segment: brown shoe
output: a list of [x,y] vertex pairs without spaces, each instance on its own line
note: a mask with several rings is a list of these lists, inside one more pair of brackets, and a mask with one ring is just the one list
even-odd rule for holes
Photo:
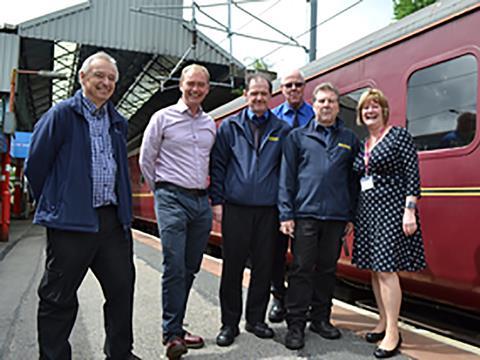
[[192,334],[187,331],[185,331],[184,340],[187,348],[192,349],[198,349],[203,347],[204,345],[204,340],[202,337],[195,335]]
[[182,338],[178,337],[172,337],[166,344],[166,355],[169,360],[176,360],[180,359],[183,355],[187,353],[187,347],[184,340]]

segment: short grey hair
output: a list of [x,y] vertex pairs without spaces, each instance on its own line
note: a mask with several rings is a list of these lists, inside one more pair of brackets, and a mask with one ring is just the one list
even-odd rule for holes
[[107,61],[111,63],[114,67],[116,71],[116,76],[115,81],[117,82],[119,78],[119,73],[116,60],[110,55],[107,53],[103,51],[99,51],[99,52],[93,54],[86,58],[82,64],[78,74],[80,81],[80,73],[84,73],[85,74],[89,72],[91,64],[94,60],[98,59],[102,59]]
[[340,95],[339,91],[332,83],[328,82],[324,82],[318,85],[317,85],[313,91],[312,97],[314,102],[316,101],[316,94],[320,91],[329,91],[335,93],[335,94],[337,97],[337,101],[339,101]]

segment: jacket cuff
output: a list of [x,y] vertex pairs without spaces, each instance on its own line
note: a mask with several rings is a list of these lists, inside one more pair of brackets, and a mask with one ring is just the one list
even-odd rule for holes
[[224,204],[224,200],[221,198],[217,196],[212,196],[210,193],[209,195],[211,203],[211,206],[219,205],[223,205]]
[[285,214],[280,214],[279,218],[280,222],[291,220],[295,220],[294,219],[293,213],[283,213]]

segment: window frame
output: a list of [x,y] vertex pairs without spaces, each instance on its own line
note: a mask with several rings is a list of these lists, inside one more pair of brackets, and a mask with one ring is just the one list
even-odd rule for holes
[[402,83],[406,85],[403,87],[404,93],[402,99],[405,118],[404,122],[406,130],[409,130],[406,118],[408,111],[408,89],[409,81],[413,74],[419,71],[463,56],[470,55],[475,58],[477,65],[477,85],[476,108],[476,124],[475,135],[471,143],[462,147],[456,147],[436,149],[418,150],[419,159],[425,159],[445,157],[457,157],[464,156],[474,151],[480,143],[479,111],[480,105],[480,48],[476,46],[465,46],[440,54],[427,58],[410,66],[406,71],[402,79]]
[[[366,79],[353,83],[351,83],[338,89],[339,91],[340,97],[347,95],[352,92],[354,92],[362,89],[371,88],[378,88],[378,86],[376,82],[372,79]],[[360,142],[364,139],[359,138]],[[363,124],[362,127],[366,128]]]

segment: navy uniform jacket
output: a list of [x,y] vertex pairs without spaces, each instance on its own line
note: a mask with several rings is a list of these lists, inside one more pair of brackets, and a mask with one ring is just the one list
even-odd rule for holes
[[262,206],[273,206],[277,205],[279,172],[283,144],[290,129],[289,125],[269,112],[269,119],[266,125],[265,130],[261,139],[258,152],[255,148],[253,135],[248,123],[247,109],[223,121],[218,131],[215,144],[211,156],[211,181],[209,191],[213,206],[227,202],[239,205]]
[[331,141],[327,144],[323,135],[317,128],[318,124],[314,117],[306,126],[292,130],[285,143],[282,160],[278,202],[281,221],[292,220],[298,218],[313,218],[321,220],[331,220],[352,221],[358,192],[358,180],[354,176],[352,169],[353,161],[359,149],[359,142],[355,134],[350,130],[344,127],[342,121],[337,119],[336,124],[332,126],[333,131]]
[[[81,89],[73,97],[61,102],[45,113],[35,126],[29,151],[25,172],[37,203],[37,207],[34,222],[43,226],[72,231],[96,232],[100,229],[97,213],[93,206],[92,195],[91,162],[91,151],[89,127],[82,110]],[[131,190],[129,178],[126,141],[127,133],[127,122],[115,109],[112,103],[108,102],[105,106],[108,112],[110,121],[110,133],[114,156],[117,162],[116,191],[118,204],[117,209],[118,219],[127,231],[130,227],[132,217],[131,202]]]

